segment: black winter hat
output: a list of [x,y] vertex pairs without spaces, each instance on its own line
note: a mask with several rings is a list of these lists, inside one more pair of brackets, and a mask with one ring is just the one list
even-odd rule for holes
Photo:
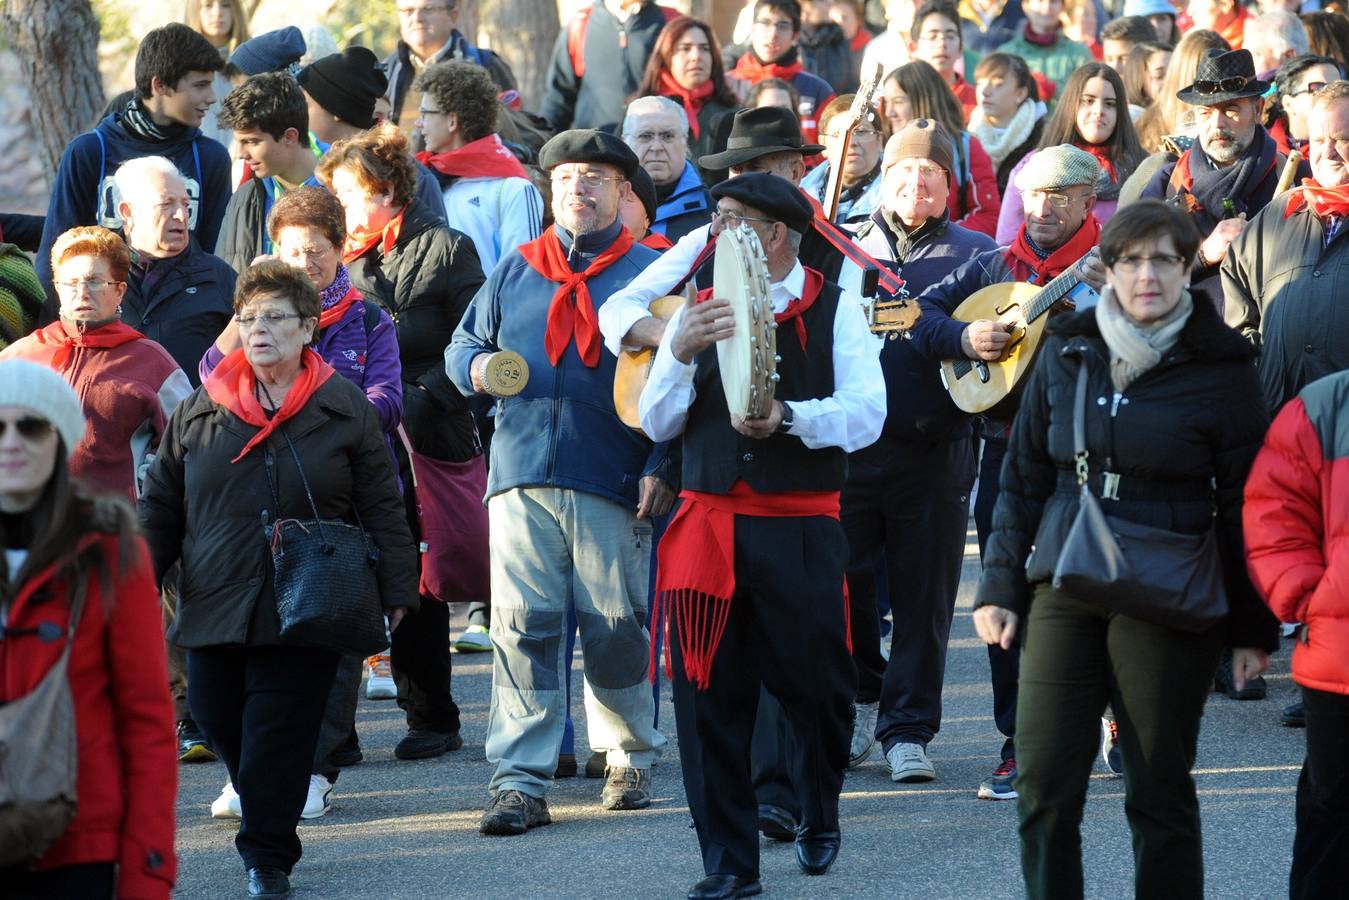
[[649,223],[655,224],[658,205],[654,181],[644,168],[639,166],[629,178],[632,190],[645,209]]
[[617,166],[629,180],[639,167],[638,158],[628,146],[615,135],[593,129],[573,129],[559,133],[544,144],[539,153],[540,167],[547,171],[563,163],[603,163]]
[[781,221],[790,229],[803,234],[810,229],[813,218],[813,209],[798,187],[782,177],[769,173],[749,173],[726,180],[713,187],[711,192],[714,199],[728,197],[761,212],[774,221]]
[[353,45],[340,54],[334,54],[315,61],[301,70],[297,77],[299,84],[324,110],[355,127],[365,130],[375,125],[374,112],[376,101],[385,94],[388,84],[386,76],[373,52],[367,48]]

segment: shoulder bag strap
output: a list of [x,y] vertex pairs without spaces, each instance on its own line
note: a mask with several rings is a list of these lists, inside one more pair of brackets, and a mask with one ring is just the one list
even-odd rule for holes
[[[317,527],[322,537],[323,531],[323,523],[297,451],[284,428],[278,428],[286,442],[298,472]],[[362,521],[360,515],[353,502],[352,510],[357,522],[358,529],[361,535],[367,554],[371,554],[370,540]]]
[[1088,460],[1088,452],[1086,444],[1086,415],[1088,380],[1088,366],[1085,358],[1080,356],[1074,403],[1073,424],[1074,454],[1077,483],[1085,489],[1089,475]]

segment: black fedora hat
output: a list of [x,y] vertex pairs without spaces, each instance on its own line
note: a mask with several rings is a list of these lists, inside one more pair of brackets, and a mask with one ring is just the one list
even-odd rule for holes
[[755,159],[775,153],[796,151],[808,156],[825,150],[822,145],[804,144],[799,121],[792,111],[779,107],[762,107],[740,110],[735,115],[725,151],[703,156],[698,161],[698,165],[705,170],[717,170],[740,166]]
[[1177,98],[1190,105],[1210,106],[1237,99],[1263,96],[1272,85],[1268,82],[1259,80],[1256,74],[1252,54],[1246,49],[1229,51],[1211,47],[1200,61],[1192,85],[1178,92]]

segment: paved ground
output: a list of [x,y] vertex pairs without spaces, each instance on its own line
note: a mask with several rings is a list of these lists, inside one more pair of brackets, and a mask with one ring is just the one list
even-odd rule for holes
[[[344,771],[328,816],[300,827],[306,854],[292,877],[297,898],[678,898],[702,875],[681,783],[668,687],[659,713],[672,743],[655,771],[656,802],[649,811],[608,813],[596,807],[601,782],[572,779],[555,784],[549,798],[555,825],[515,838],[484,838],[475,831],[491,771],[482,754],[491,665],[485,655],[455,656],[454,690],[465,721],[463,749],[438,760],[398,763],[391,752],[404,727],[395,703],[362,701],[358,722],[366,762]],[[764,843],[761,869],[767,894],[783,897],[1011,898],[1022,895],[1013,803],[978,802],[974,789],[995,763],[1001,740],[991,721],[987,661],[970,622],[970,599],[978,565],[972,536],[947,670],[944,728],[930,749],[939,779],[927,786],[893,784],[878,757],[848,776],[843,801],[844,844],[838,862],[824,878],[806,878],[796,866],[789,846]],[[1303,752],[1303,732],[1278,726],[1278,709],[1294,698],[1286,650],[1275,657],[1267,701],[1238,703],[1214,694],[1206,711],[1196,774],[1203,807],[1208,895],[1245,898],[1285,896],[1293,830],[1294,791]],[[182,766],[178,810],[179,898],[243,896],[245,874],[233,848],[234,824],[212,821],[206,809],[225,779],[223,765]],[[1082,840],[1089,897],[1120,897],[1132,894],[1132,859],[1122,803],[1122,781],[1097,774],[1092,781]],[[578,717],[578,746],[585,730]]]

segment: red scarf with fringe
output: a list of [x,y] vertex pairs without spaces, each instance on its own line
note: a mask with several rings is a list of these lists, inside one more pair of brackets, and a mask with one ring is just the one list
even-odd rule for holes
[[[741,479],[724,495],[685,490],[679,495],[684,501],[659,542],[654,621],[663,622],[666,633],[666,672],[671,673],[670,622],[677,627],[685,676],[699,690],[708,690],[715,655],[725,632],[736,587],[734,561],[734,528],[736,516],[788,517],[839,516],[840,492],[800,491],[765,494],[756,492]],[[851,647],[846,582],[840,585],[849,652]],[[658,663],[655,639],[651,645],[650,674],[654,681]],[[669,611],[662,619],[662,606]]]
[[1333,187],[1322,187],[1312,178],[1303,179],[1302,186],[1294,190],[1289,199],[1284,216],[1285,220],[1290,217],[1305,205],[1309,206],[1314,215],[1322,219],[1332,215],[1342,217],[1349,216],[1349,185]]
[[659,86],[661,93],[672,98],[677,97],[682,103],[687,115],[691,135],[696,139],[700,134],[700,127],[698,121],[698,113],[704,103],[714,92],[714,83],[710,80],[691,90],[682,86],[668,70],[662,69],[659,74]]
[[760,62],[753,52],[749,51],[740,58],[730,75],[736,78],[755,84],[763,80],[775,78],[791,83],[795,76],[804,71],[804,67],[799,59],[788,65]]
[[567,255],[555,230],[550,229],[534,240],[521,245],[519,251],[528,264],[547,280],[559,283],[548,310],[545,349],[551,363],[556,366],[574,336],[579,354],[586,367],[595,368],[599,365],[601,340],[597,313],[586,280],[617,262],[635,243],[632,235],[624,226],[612,244],[596,257],[583,272],[572,272],[567,261]]
[[358,231],[349,233],[343,252],[343,263],[348,265],[368,251],[373,246],[380,244],[382,254],[387,254],[393,249],[401,231],[401,227],[406,209],[406,205],[381,230],[372,232]]
[[52,359],[52,369],[63,372],[76,348],[108,349],[117,347],[145,337],[142,333],[120,322],[111,322],[93,330],[73,335],[68,333],[64,322],[56,321],[33,333],[37,343],[58,346]]
[[269,420],[256,396],[256,376],[241,347],[225,356],[203,383],[209,397],[248,424],[260,429],[244,446],[231,463],[237,463],[282,424],[300,411],[316,391],[336,371],[311,349],[305,348],[302,354],[299,374],[280,407]]
[[1073,265],[1098,244],[1101,227],[1095,216],[1089,214],[1085,222],[1069,240],[1042,260],[1028,242],[1025,224],[1018,231],[1016,239],[1003,256],[1012,270],[1015,280],[1019,282],[1032,281],[1031,276],[1035,275],[1034,284],[1044,285]]
[[416,160],[446,176],[471,178],[508,177],[528,178],[527,172],[519,161],[502,142],[498,134],[494,133],[468,143],[458,149],[436,153],[426,150],[416,154]]
[[318,329],[321,331],[339,322],[349,309],[356,303],[362,301],[362,294],[353,285],[334,306],[327,309],[321,310]]

